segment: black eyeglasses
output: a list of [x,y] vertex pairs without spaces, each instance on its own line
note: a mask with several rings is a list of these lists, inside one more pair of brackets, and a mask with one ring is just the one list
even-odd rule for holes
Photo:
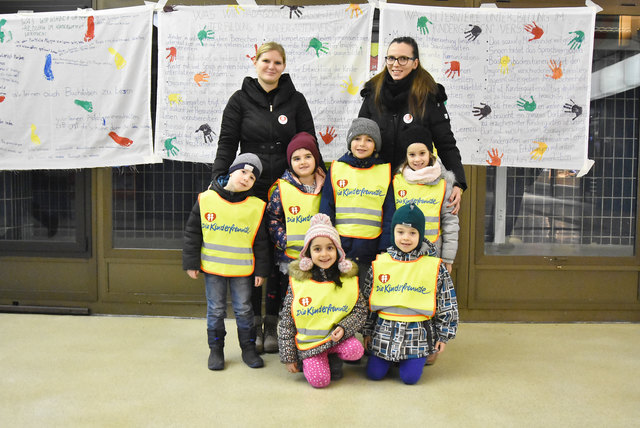
[[407,64],[409,60],[413,60],[417,59],[413,57],[408,57],[404,56],[398,57],[397,58],[393,56],[387,56],[386,55],[385,60],[388,65],[392,65],[397,61],[399,65],[403,66]]

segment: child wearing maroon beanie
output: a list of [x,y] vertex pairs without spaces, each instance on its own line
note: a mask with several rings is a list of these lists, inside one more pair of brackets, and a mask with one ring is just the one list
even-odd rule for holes
[[263,346],[265,353],[278,353],[277,326],[278,314],[289,283],[288,266],[291,261],[297,259],[302,248],[305,233],[308,228],[311,217],[319,212],[320,195],[325,179],[325,174],[316,139],[308,132],[300,132],[293,137],[287,148],[287,159],[289,167],[280,178],[274,183],[269,192],[269,200],[266,210],[270,238],[275,245],[275,257],[278,268],[273,271],[267,282],[266,307],[266,315],[264,321],[264,337]]

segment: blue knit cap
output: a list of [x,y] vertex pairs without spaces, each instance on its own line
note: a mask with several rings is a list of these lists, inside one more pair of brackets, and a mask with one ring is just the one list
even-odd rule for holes
[[425,224],[425,216],[418,206],[412,203],[413,204],[404,205],[397,209],[392,217],[391,228],[391,240],[394,246],[398,247],[395,242],[395,226],[399,224],[411,227],[419,231],[419,246],[421,245],[424,238]]

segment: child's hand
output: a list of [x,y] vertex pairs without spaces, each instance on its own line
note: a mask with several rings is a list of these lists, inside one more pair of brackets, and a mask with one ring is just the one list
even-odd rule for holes
[[462,195],[462,190],[459,186],[454,186],[451,193],[449,200],[450,203],[447,205],[447,209],[448,208],[453,206],[454,207],[450,213],[454,215],[458,214],[460,208]]
[[364,349],[370,349],[371,341],[371,336],[363,336],[363,345]]
[[447,268],[448,273],[451,274],[452,270],[452,264],[450,263],[446,263],[446,262],[444,263],[446,270]]
[[186,271],[188,275],[188,276],[192,278],[193,279],[198,279],[199,271],[197,270],[188,270]]
[[287,370],[291,373],[295,373],[299,372],[298,368],[297,363],[287,363],[286,366]]
[[440,353],[444,351],[446,344],[446,343],[437,341],[435,346],[437,353]]
[[260,277],[256,276],[254,281],[254,285],[255,287],[259,287],[263,285],[265,278],[266,277]]
[[339,326],[332,332],[331,336],[331,340],[334,342],[338,342],[344,335],[344,328],[340,326]]

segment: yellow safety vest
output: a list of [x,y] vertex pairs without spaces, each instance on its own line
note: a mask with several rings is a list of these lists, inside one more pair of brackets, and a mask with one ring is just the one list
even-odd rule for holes
[[357,301],[359,293],[358,278],[354,276],[342,280],[342,287],[337,287],[334,282],[317,282],[310,279],[301,281],[290,278],[293,301],[291,309],[297,332],[295,339],[297,348],[301,350],[312,349],[325,343],[331,339],[330,335],[340,321],[350,314]]
[[305,234],[308,230],[311,217],[319,212],[321,194],[311,194],[303,192],[290,183],[280,178],[276,183],[279,187],[281,200],[285,218],[286,234],[287,243],[285,253],[290,259],[297,259],[303,247]]
[[256,197],[251,196],[240,202],[233,203],[226,200],[213,190],[207,190],[199,195],[203,244],[201,250],[201,267],[204,272],[229,277],[250,276],[254,270],[255,260],[253,252],[253,244],[264,213],[265,202]]
[[435,257],[423,256],[413,261],[401,261],[393,259],[389,254],[385,253],[377,256],[376,260],[372,263],[373,271],[373,283],[369,301],[370,310],[377,313],[382,318],[390,320],[410,322],[427,320],[434,316],[436,305],[436,293],[439,270],[441,259]]
[[418,206],[425,216],[425,231],[424,236],[432,242],[436,242],[440,236],[440,215],[446,189],[446,181],[442,179],[435,185],[415,184],[411,184],[407,182],[401,173],[394,175],[393,184],[393,190],[396,209],[401,206],[413,203]]
[[382,233],[382,209],[389,186],[391,178],[390,164],[379,164],[365,169],[355,168],[343,162],[333,161],[331,169],[331,179],[333,188],[336,211],[335,220],[336,228],[341,236],[366,239],[375,239]]

